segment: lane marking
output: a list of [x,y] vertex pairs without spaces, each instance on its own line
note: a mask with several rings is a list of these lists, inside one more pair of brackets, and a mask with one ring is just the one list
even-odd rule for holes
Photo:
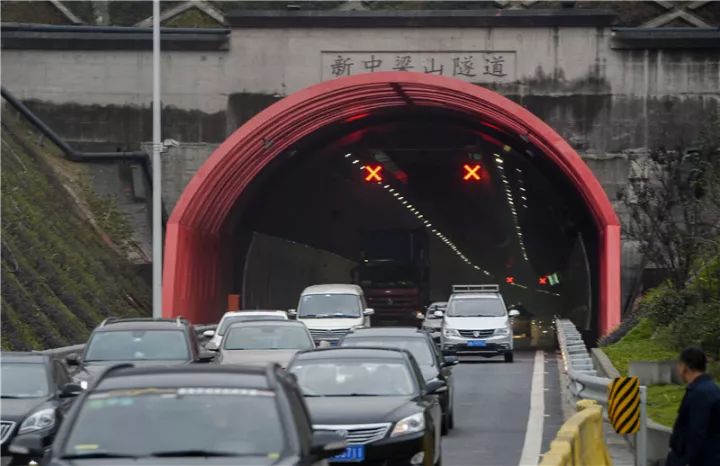
[[544,407],[544,355],[543,351],[537,351],[535,354],[531,390],[530,407],[524,442],[520,460],[519,466],[536,466],[539,461],[541,453],[545,405]]

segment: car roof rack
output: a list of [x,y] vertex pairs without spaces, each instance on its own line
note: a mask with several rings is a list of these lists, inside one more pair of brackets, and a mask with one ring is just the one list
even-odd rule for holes
[[460,284],[452,286],[452,293],[488,293],[499,292],[499,284],[479,284],[475,285],[471,284]]
[[109,324],[121,322],[121,323],[128,322],[175,322],[179,326],[181,326],[188,321],[184,317],[180,316],[173,318],[163,318],[141,317],[137,317],[123,318],[115,316],[110,316],[103,320],[99,325],[99,327],[103,327]]

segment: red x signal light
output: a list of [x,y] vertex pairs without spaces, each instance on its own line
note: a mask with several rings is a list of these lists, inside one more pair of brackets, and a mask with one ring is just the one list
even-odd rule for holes
[[367,182],[380,182],[383,180],[382,173],[382,165],[365,165],[363,168],[365,172],[364,180]]
[[539,276],[538,283],[540,285],[547,285],[548,283],[548,277],[546,276],[541,276],[540,278]]
[[464,164],[463,169],[464,167],[464,172],[463,181],[479,181],[481,178],[480,171],[481,167],[480,164],[476,164],[472,165],[468,164]]
[[505,277],[505,282],[508,284],[514,284],[515,280],[515,277],[513,276],[509,276]]

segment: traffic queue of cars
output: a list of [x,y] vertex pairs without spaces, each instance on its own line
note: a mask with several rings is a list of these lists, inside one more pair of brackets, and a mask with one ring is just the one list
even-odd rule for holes
[[[427,332],[409,328],[367,328],[372,310],[366,308],[361,288],[351,285],[322,285],[305,289],[291,321],[283,311],[242,311],[225,314],[214,332],[206,332],[207,344],[202,345],[192,325],[183,319],[107,319],[93,331],[81,354],[66,357],[70,375],[63,364],[43,354],[2,354],[2,452],[19,465],[33,459],[48,465],[153,464],[319,465],[341,463],[396,465],[440,465],[442,460],[441,436],[453,426],[453,388],[451,367],[459,361],[453,356],[443,356]],[[19,400],[17,417],[7,417],[9,402]]]

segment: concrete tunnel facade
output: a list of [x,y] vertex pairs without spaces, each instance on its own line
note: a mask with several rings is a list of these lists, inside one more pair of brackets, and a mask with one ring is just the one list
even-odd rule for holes
[[374,112],[402,109],[442,109],[461,114],[468,119],[479,120],[501,132],[515,136],[530,144],[558,170],[573,189],[591,216],[597,236],[596,258],[597,314],[597,333],[605,334],[619,323],[621,294],[620,283],[620,224],[603,187],[572,147],[547,125],[521,106],[498,94],[480,86],[445,77],[410,72],[384,72],[359,75],[323,82],[292,94],[267,108],[238,129],[214,151],[188,184],[170,216],[166,229],[163,286],[163,314],[167,317],[183,316],[195,323],[207,323],[216,320],[218,311],[225,307],[230,270],[227,258],[233,254],[234,238],[229,230],[235,207],[250,185],[268,165],[281,159],[281,154],[313,133]]

